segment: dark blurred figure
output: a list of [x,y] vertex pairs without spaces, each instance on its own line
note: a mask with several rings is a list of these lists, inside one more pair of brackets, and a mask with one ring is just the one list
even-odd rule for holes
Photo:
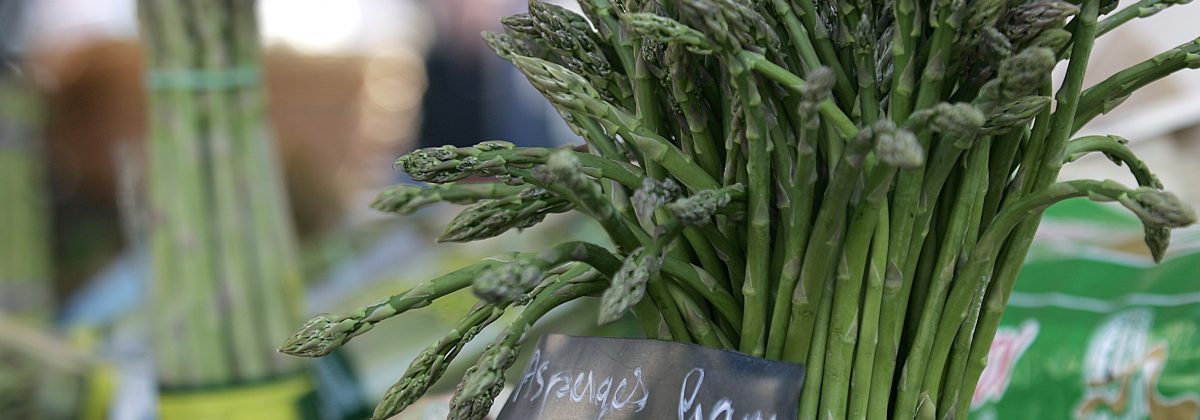
[[436,37],[426,57],[427,87],[423,97],[421,124],[417,147],[446,145],[469,146],[484,140],[503,139],[524,146],[546,146],[555,144],[552,127],[559,124],[542,99],[511,66],[488,49],[480,36],[481,31],[502,31],[499,21],[502,16],[525,11],[525,2],[516,0],[433,0],[426,2],[435,17]]

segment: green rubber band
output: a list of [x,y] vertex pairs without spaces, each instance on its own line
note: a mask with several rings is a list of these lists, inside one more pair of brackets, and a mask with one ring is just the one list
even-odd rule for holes
[[236,67],[216,70],[198,69],[151,69],[146,78],[146,87],[152,90],[221,90],[253,86],[257,86],[261,80],[261,72],[258,67],[248,66]]

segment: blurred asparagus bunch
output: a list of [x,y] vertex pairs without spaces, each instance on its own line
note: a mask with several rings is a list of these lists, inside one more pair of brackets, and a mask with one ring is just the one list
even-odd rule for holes
[[[806,364],[800,418],[964,418],[1011,289],[1045,207],[1074,196],[1120,203],[1142,218],[1153,257],[1161,259],[1172,228],[1192,224],[1195,213],[1170,194],[1117,136],[1071,137],[1088,120],[1113,108],[1138,88],[1178,70],[1200,66],[1200,41],[1189,42],[1083,89],[1084,74],[1095,38],[1117,26],[1180,2],[1146,0],[1112,14],[1116,1],[893,0],[885,1],[583,0],[583,16],[547,3],[530,2],[529,12],[504,18],[505,33],[484,33],[486,44],[517,67],[554,106],[587,146],[553,151],[488,141],[475,147],[420,149],[398,159],[396,164],[427,187],[401,186],[382,195],[375,207],[404,214],[437,200],[469,205],[448,227],[442,241],[472,241],[535,224],[547,213],[576,210],[599,222],[612,241],[611,250],[577,243],[482,262],[442,277],[378,304],[343,315],[318,317],[282,347],[284,353],[320,357],[381,321],[470,286],[482,300],[461,325],[421,356],[376,409],[376,419],[404,410],[431,385],[475,332],[515,306],[526,306],[462,379],[452,403],[452,419],[479,419],[496,395],[526,327],[551,305],[598,294],[602,323],[632,312],[649,337],[734,349],[757,356]],[[1140,186],[1090,180],[1055,182],[1063,164],[1096,151],[1131,169]],[[1050,70],[1068,58],[1065,81],[1054,87]],[[468,178],[491,178],[493,183],[461,182]]]
[[0,68],[0,198],[4,203],[0,208],[0,315],[16,317],[41,323],[53,313],[51,289],[48,203],[40,138],[41,110],[38,95],[28,79],[17,71],[14,63],[0,58],[0,66],[13,66],[8,68]]
[[276,342],[288,335],[299,311],[300,275],[295,241],[272,142],[265,119],[260,64],[259,38],[254,1],[146,0],[137,2],[147,66],[146,84],[149,103],[148,231],[152,263],[152,300],[157,372],[161,386],[168,388],[220,386],[270,378],[298,371],[298,362],[273,352]]
[[41,138],[44,120],[41,99],[23,63],[25,19],[30,1],[0,0],[0,203],[0,273],[0,316],[11,316],[39,323],[46,321],[53,312],[51,290],[48,198]]

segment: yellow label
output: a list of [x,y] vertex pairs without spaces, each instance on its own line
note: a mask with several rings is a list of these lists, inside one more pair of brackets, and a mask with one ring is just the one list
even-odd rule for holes
[[93,368],[90,374],[85,377],[85,392],[80,409],[79,415],[81,420],[101,420],[107,417],[107,413],[115,391],[118,374],[114,367],[106,364],[101,364]]
[[160,418],[164,420],[189,419],[202,420],[210,419],[235,420],[293,420],[303,418],[298,400],[314,388],[307,375],[298,375],[293,378],[253,385],[239,386],[233,388],[212,390],[161,394],[159,398]]

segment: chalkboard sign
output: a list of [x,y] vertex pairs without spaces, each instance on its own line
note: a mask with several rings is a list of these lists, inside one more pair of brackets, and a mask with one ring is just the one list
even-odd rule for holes
[[762,359],[735,352],[679,343],[654,340],[548,335],[541,338],[529,364],[505,400],[498,420],[651,419],[723,419],[790,420],[795,418],[804,372],[803,366]]

